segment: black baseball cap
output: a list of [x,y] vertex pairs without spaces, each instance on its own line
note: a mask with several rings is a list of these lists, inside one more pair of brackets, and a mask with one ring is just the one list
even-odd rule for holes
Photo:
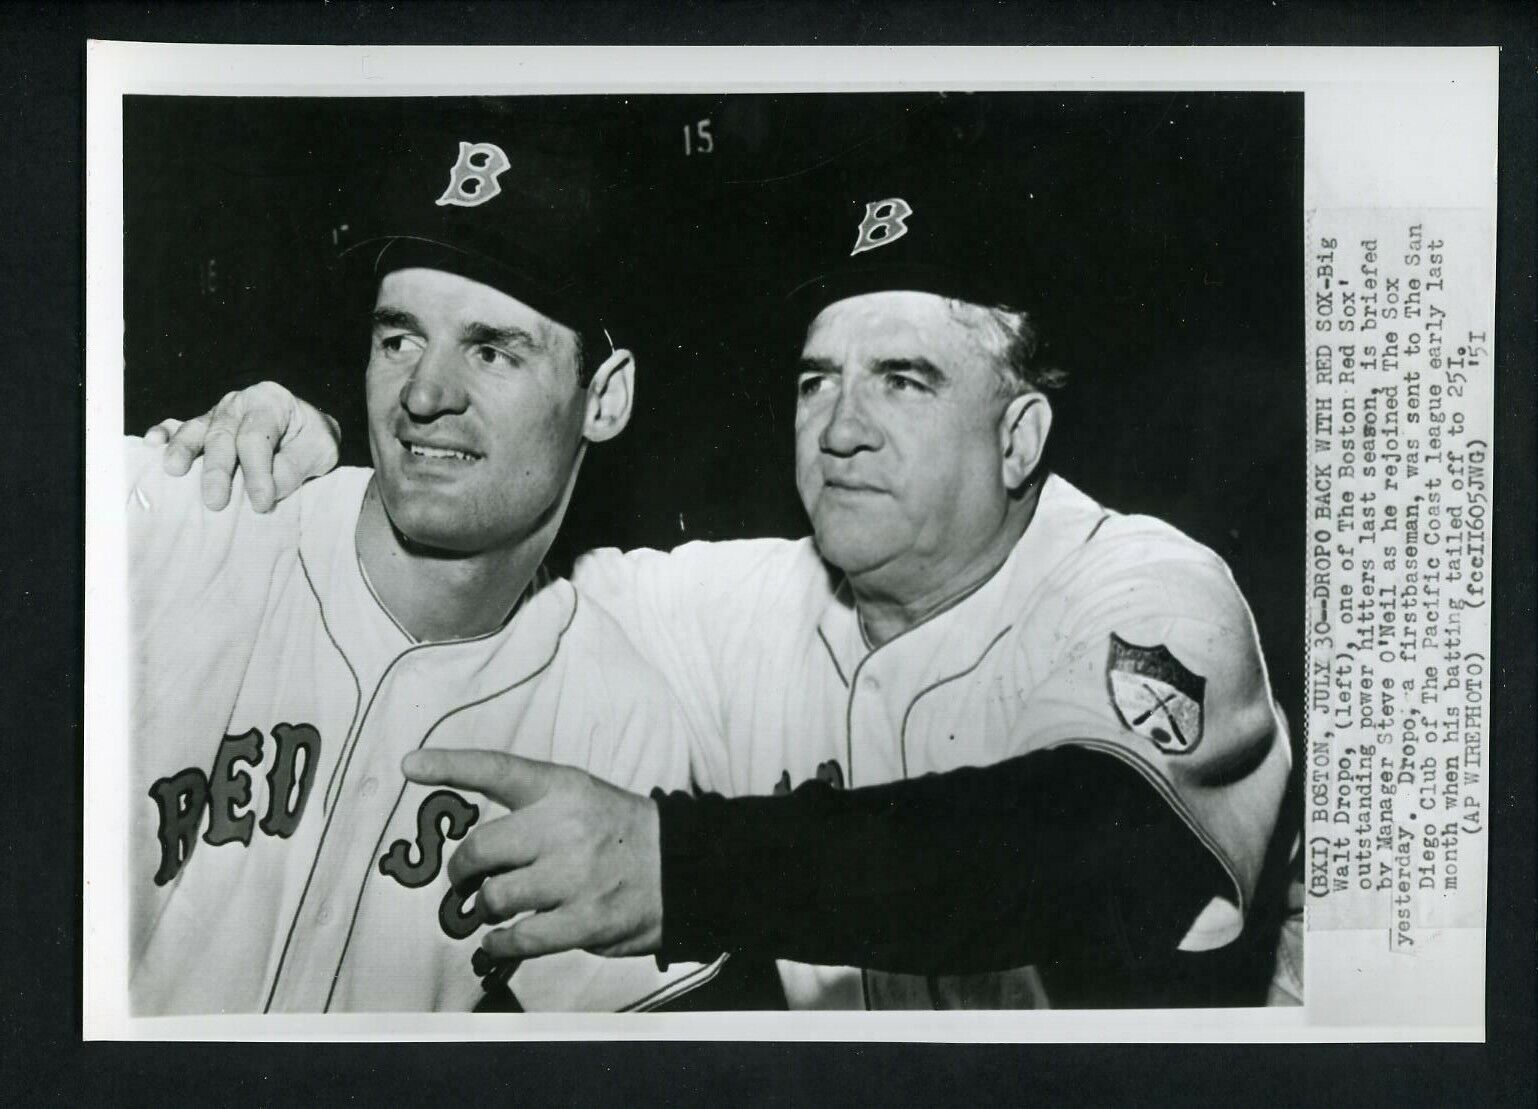
[[456,273],[504,292],[582,335],[590,352],[603,355],[627,328],[624,303],[633,272],[631,243],[623,231],[634,225],[633,205],[619,176],[607,172],[604,145],[592,142],[591,128],[563,118],[560,106],[510,98],[422,110],[406,105],[395,130],[385,135],[357,186],[344,254],[350,272],[375,284],[390,272],[420,266]]
[[996,226],[979,226],[972,216],[958,213],[952,196],[935,196],[935,191],[909,180],[896,179],[867,186],[863,191],[831,201],[822,215],[814,218],[809,229],[814,240],[825,248],[787,293],[787,298],[807,319],[836,300],[867,293],[898,290],[926,292],[983,305],[1011,303],[1019,298],[1024,284],[1008,263],[1013,252],[1007,232]]
[[904,290],[930,293],[976,304],[1036,310],[1049,298],[1056,262],[1048,245],[1062,229],[1043,225],[1046,211],[1032,178],[1047,175],[1045,165],[1023,168],[989,130],[984,104],[967,97],[949,97],[910,114],[906,121],[800,179],[805,203],[791,206],[794,224],[785,234],[795,255],[785,290],[786,324],[803,328],[829,303],[867,293]]

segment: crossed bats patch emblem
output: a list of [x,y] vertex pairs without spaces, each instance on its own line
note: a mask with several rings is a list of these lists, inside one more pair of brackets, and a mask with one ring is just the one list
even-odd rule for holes
[[1107,669],[1109,695],[1117,715],[1126,727],[1150,740],[1161,750],[1170,754],[1184,754],[1195,748],[1203,734],[1205,678],[1189,670],[1162,644],[1149,647],[1133,644],[1112,633]]

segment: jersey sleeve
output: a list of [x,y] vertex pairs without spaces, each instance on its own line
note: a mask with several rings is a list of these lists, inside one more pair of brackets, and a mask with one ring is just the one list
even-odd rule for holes
[[[981,767],[971,766],[850,790],[813,780],[782,796],[728,798],[677,793],[659,798],[664,916],[663,957],[682,957],[717,950],[919,976],[985,976],[1043,963],[1093,963],[1116,997],[1134,996],[1178,942],[1184,920],[1197,913],[1215,867],[1187,828],[1123,761],[1069,745]],[[1005,999],[958,980],[942,988],[973,998]],[[941,988],[933,979],[916,985],[928,1004]],[[1159,864],[1182,863],[1161,874]]]
[[690,764],[695,783],[706,790],[729,790],[729,755],[725,739],[725,693],[742,652],[751,649],[761,615],[786,599],[784,590],[796,588],[795,568],[810,556],[808,544],[778,540],[689,543],[671,552],[639,550],[626,553],[610,548],[588,553],[576,562],[572,580],[584,595],[597,601],[614,619],[644,659],[662,675],[677,698],[693,739]]
[[580,590],[576,599],[579,611],[562,649],[575,661],[563,681],[580,685],[581,728],[565,728],[555,736],[550,756],[554,762],[575,766],[624,789],[645,795],[655,788],[678,789],[689,787],[693,727],[670,683],[634,647],[611,615]]
[[237,477],[230,506],[221,512],[208,511],[201,502],[201,460],[185,477],[170,477],[162,468],[163,449],[129,437],[123,447],[128,605],[132,667],[129,775],[133,885],[132,951],[138,951],[153,917],[172,887],[157,887],[152,881],[160,853],[151,784],[194,767],[206,771],[211,741],[227,731],[283,550],[296,542],[298,507],[286,504],[269,516],[258,516],[246,506],[242,481]]
[[1016,746],[1021,751],[1076,745],[1113,755],[1135,768],[1186,823],[1221,865],[1231,887],[1217,892],[1186,933],[1180,947],[1196,952],[1225,945],[1237,937],[1260,877],[1285,790],[1292,757],[1285,719],[1273,699],[1253,619],[1226,566],[1212,553],[1158,523],[1133,518],[1108,531],[1053,584],[1045,610],[1030,617],[1055,630],[1056,647],[1030,672],[1031,659],[1021,659],[1021,671],[1029,676]]
[[230,506],[221,512],[208,511],[201,502],[201,461],[184,477],[173,477],[162,471],[162,449],[131,438],[125,444],[126,503],[129,610],[136,664],[135,743],[138,750],[174,742],[177,736],[219,734],[189,727],[188,713],[216,716],[233,704],[281,557],[297,544],[298,504],[286,504],[267,517],[255,514],[245,502],[243,483],[237,474]]
[[629,791],[645,795],[658,788],[671,789],[688,788],[691,780],[690,760],[692,752],[698,745],[695,730],[670,684],[647,665],[640,676],[640,685],[627,690],[612,691],[607,702],[609,739],[604,765],[593,768],[594,773]]

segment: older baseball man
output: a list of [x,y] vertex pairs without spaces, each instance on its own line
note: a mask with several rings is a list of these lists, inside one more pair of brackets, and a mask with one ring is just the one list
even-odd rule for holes
[[[1056,374],[1038,365],[1032,318],[998,302],[976,272],[946,262],[955,241],[925,227],[922,199],[888,194],[850,208],[834,261],[800,293],[812,313],[796,372],[796,479],[813,537],[687,545],[670,553],[599,551],[578,562],[574,579],[605,604],[680,695],[695,727],[694,778],[706,795],[623,796],[577,773],[494,753],[422,752],[404,762],[409,779],[486,793],[514,811],[473,831],[448,865],[456,884],[491,896],[501,920],[529,913],[483,940],[496,956],[525,956],[619,935],[670,960],[725,949],[777,957],[788,1000],[797,1007],[1014,1007],[1188,1003],[1204,996],[1188,977],[1189,953],[1219,950],[1239,938],[1269,856],[1291,758],[1284,719],[1272,698],[1251,615],[1220,558],[1163,523],[1105,508],[1044,467]],[[644,833],[644,862],[597,847],[619,827]],[[208,422],[186,429],[177,456],[195,450]]]

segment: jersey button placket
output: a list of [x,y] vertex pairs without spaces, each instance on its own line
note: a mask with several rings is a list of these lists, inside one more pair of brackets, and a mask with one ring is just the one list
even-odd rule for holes
[[339,793],[338,804],[320,846],[307,897],[317,900],[310,916],[311,926],[297,928],[280,978],[277,1010],[322,1010],[347,941],[359,876],[371,873],[379,816],[373,803],[361,803],[379,792],[382,754],[381,743],[388,734],[381,723],[390,720],[393,708],[389,699],[390,678],[386,676],[372,712],[364,719]]
[[857,781],[868,784],[881,781],[882,768],[888,760],[881,755],[887,729],[882,699],[883,677],[880,671],[881,659],[869,658],[863,666],[851,694],[850,728],[847,775],[847,784],[852,787]]

